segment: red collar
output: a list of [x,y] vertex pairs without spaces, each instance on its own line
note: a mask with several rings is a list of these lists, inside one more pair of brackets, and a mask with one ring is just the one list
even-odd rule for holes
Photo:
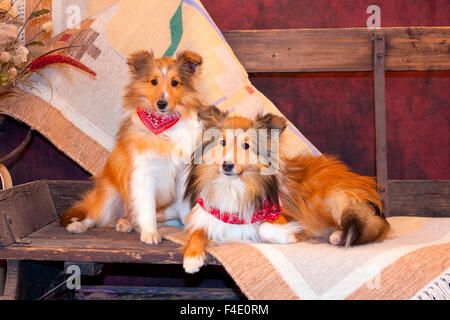
[[176,112],[172,112],[166,115],[162,115],[158,113],[152,111],[148,109],[144,109],[138,108],[137,113],[140,119],[147,128],[156,135],[167,130],[178,122],[180,118],[179,114]]
[[256,211],[254,213],[252,217],[251,222],[247,222],[243,219],[239,219],[239,212],[233,212],[232,213],[226,212],[222,212],[218,209],[214,208],[207,208],[204,206],[204,202],[202,198],[198,196],[197,200],[198,204],[207,212],[212,215],[216,218],[226,223],[233,224],[251,224],[263,221],[277,220],[281,214],[282,208],[281,204],[278,206],[272,202],[270,204],[268,200],[264,200],[263,207]]

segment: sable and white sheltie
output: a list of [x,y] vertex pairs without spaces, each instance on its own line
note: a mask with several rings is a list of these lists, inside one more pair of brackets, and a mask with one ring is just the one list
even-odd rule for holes
[[194,85],[203,58],[194,52],[186,51],[179,53],[175,59],[168,57],[154,59],[154,54],[145,50],[132,54],[128,60],[132,79],[125,89],[124,100],[125,116],[119,132],[115,146],[108,158],[102,173],[95,177],[95,186],[77,204],[62,215],[60,222],[70,233],[81,233],[94,226],[103,226],[113,223],[117,220],[116,230],[123,232],[131,232],[134,228],[139,231],[141,241],[152,244],[160,242],[161,238],[157,230],[156,211],[174,203],[179,205],[184,191],[179,187],[183,170],[188,164],[201,130],[201,123],[196,115],[201,104]]
[[[219,241],[258,241],[283,244],[293,243],[301,239],[317,237],[324,238],[333,245],[346,246],[382,240],[389,230],[389,225],[382,213],[382,202],[372,178],[364,177],[350,171],[348,167],[334,157],[325,155],[316,157],[307,155],[303,155],[290,158],[273,157],[273,133],[282,132],[286,126],[286,120],[273,114],[259,115],[253,120],[238,116],[231,116],[214,108],[199,114],[206,127],[219,129],[219,134],[207,141],[203,141],[202,152],[197,153],[202,159],[193,159],[188,170],[185,197],[194,209],[184,218],[185,228],[190,236],[184,251],[184,270],[189,273],[197,272],[203,264],[205,248],[209,239]],[[267,147],[259,141],[261,136],[248,132],[262,129],[267,132]],[[264,171],[278,160],[278,169],[272,174]],[[265,161],[250,161],[252,155],[260,158],[264,153]]]

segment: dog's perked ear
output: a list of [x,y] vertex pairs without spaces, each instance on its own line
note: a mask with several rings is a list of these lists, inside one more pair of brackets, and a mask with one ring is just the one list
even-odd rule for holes
[[275,129],[280,130],[280,133],[283,132],[287,125],[287,124],[286,120],[282,117],[272,114],[269,113],[263,116],[260,112],[256,117],[254,121],[255,125],[256,128],[261,129],[268,129],[270,130]]
[[220,129],[223,123],[226,119],[228,116],[228,112],[224,112],[220,111],[217,107],[210,105],[212,106],[204,106],[200,107],[198,112],[198,116],[203,123],[206,129],[214,128],[219,129]]
[[134,53],[129,56],[127,63],[130,67],[130,71],[133,75],[140,76],[144,76],[148,75],[149,72],[152,65],[154,61],[154,57],[153,52],[145,50],[141,50]]
[[176,62],[180,67],[183,71],[188,72],[186,73],[194,74],[197,70],[202,64],[203,62],[203,58],[198,54],[194,52],[186,50],[179,53],[178,53],[176,58]]

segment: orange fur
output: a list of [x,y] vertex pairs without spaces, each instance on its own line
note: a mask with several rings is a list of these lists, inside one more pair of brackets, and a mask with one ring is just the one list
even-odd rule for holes
[[185,248],[183,254],[188,257],[194,257],[201,256],[204,254],[206,246],[208,242],[207,236],[204,230],[202,229],[196,229],[191,232],[190,235],[189,239]]
[[[185,51],[179,54],[175,60],[169,57],[155,59],[152,53],[147,51],[141,51],[131,55],[128,61],[130,67],[131,81],[125,89],[124,100],[124,107],[126,114],[118,133],[115,146],[109,156],[102,172],[95,179],[95,186],[74,207],[63,213],[60,222],[62,226],[68,227],[71,223],[88,219],[93,221],[95,225],[101,226],[109,223],[123,215],[125,219],[129,219],[135,228],[141,229],[135,220],[137,212],[132,202],[131,177],[135,169],[134,162],[135,158],[141,155],[153,156],[158,159],[171,159],[174,155],[183,156],[183,147],[164,134],[155,135],[145,127],[137,115],[137,108],[151,108],[155,111],[160,111],[157,107],[158,101],[167,101],[167,111],[176,110],[183,120],[197,119],[197,112],[201,104],[194,86],[195,78],[197,74],[196,70],[202,63],[202,58],[196,53]],[[168,206],[173,199],[169,199],[169,195],[165,198],[156,197],[156,210]],[[120,220],[117,229],[128,233],[130,229],[125,220]],[[122,211],[111,215],[106,212],[106,209]],[[120,203],[111,202],[114,196],[118,197]]]

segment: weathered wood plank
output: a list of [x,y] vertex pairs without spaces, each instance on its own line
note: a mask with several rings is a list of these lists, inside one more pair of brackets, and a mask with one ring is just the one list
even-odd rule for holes
[[[373,71],[372,51],[373,53],[372,38],[374,31],[366,28],[345,28],[341,29],[294,29],[225,31],[223,34],[239,60],[248,72],[295,72],[348,71]],[[401,28],[386,28],[376,29],[377,33],[384,33],[386,38],[386,70],[390,71],[399,70],[450,70],[450,27],[403,27]]]
[[36,181],[0,191],[0,245],[6,246],[32,233],[53,221],[57,218],[56,212],[48,188],[46,181]]
[[4,300],[25,300],[38,299],[52,287],[53,281],[62,274],[62,270],[60,263],[50,262],[21,261],[17,260],[8,260],[7,271],[7,276],[4,296],[1,298]]
[[91,276],[99,275],[102,271],[104,266],[105,265],[100,263],[94,262],[81,262],[77,261],[77,262],[70,261],[66,261],[65,263],[64,261],[64,271],[67,275],[67,269],[72,266],[75,265],[79,267],[81,276],[82,275]]
[[0,300],[2,296],[4,291],[5,286],[6,272],[6,260],[0,260]]
[[245,297],[239,290],[232,288],[206,288],[200,287],[196,288],[184,287],[126,287],[122,286],[118,287],[106,286],[82,286],[81,290],[76,290],[74,299],[89,300],[158,300],[162,299],[167,300],[183,300],[187,299],[192,300],[232,300],[245,299]]
[[389,198],[390,216],[413,216],[436,217],[450,217],[450,180],[389,180]]
[[89,180],[48,180],[48,187],[58,216],[61,216],[62,212],[69,208],[73,205],[75,201],[80,199],[82,194],[88,190],[93,187],[93,182]]
[[18,291],[19,283],[20,265],[20,261],[16,260],[9,260],[8,262],[8,266],[6,279],[5,284],[3,296],[2,295],[2,300],[14,300],[18,298],[19,293]]
[[[0,259],[74,261],[98,262],[102,263],[113,262],[142,263],[177,264],[181,264],[183,259],[179,245],[170,241],[164,240],[159,245],[152,245],[146,244],[140,241],[138,233],[134,232],[128,234],[124,234],[116,231],[112,228],[93,228],[82,234],[70,234],[56,221],[29,235],[22,240],[31,243],[28,245],[13,244],[0,249]],[[220,263],[209,255],[207,264],[218,264]]]

